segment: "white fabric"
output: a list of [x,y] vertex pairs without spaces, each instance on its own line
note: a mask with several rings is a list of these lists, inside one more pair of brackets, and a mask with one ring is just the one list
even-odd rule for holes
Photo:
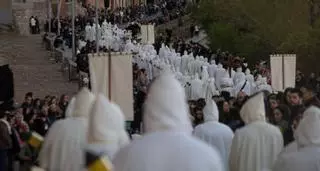
[[218,95],[219,95],[219,93],[216,88],[215,83],[215,82],[214,78],[209,78],[209,80],[205,83],[204,84],[204,89],[205,99],[206,101],[210,99],[212,99],[213,96]]
[[83,88],[70,102],[67,108],[66,114],[69,118],[55,122],[49,130],[48,134],[46,135],[44,143],[42,147],[39,155],[40,163],[41,167],[50,170],[73,171],[82,170],[85,163],[82,150],[85,147],[88,121],[88,117],[93,103],[96,97],[87,89]]
[[271,74],[271,78],[272,86],[275,91],[282,91],[284,90],[283,79],[283,65],[282,56],[280,55],[271,55],[270,58]]
[[31,26],[36,26],[36,20],[33,18],[31,18]]
[[233,78],[234,85],[240,84],[238,83],[242,81],[243,81],[243,80],[245,76],[246,75],[242,72],[242,68],[238,68],[236,73],[235,74]]
[[259,92],[259,94],[251,98],[245,103],[240,112],[241,117],[246,124],[246,126],[236,131],[232,144],[229,165],[230,171],[258,171],[264,169],[270,169],[273,165],[278,155],[281,151],[283,146],[283,140],[282,135],[279,128],[265,122],[265,110],[263,98],[263,94]]
[[157,79],[153,83],[149,91],[149,94],[145,103],[144,121],[145,131],[148,132],[172,130],[176,129],[188,132],[192,132],[192,127],[188,115],[183,115],[188,112],[188,108],[185,99],[185,95],[184,90],[181,86],[179,82],[174,78],[174,76],[168,73],[164,73]]
[[221,90],[221,82],[222,78],[226,75],[227,72],[226,71],[222,66],[220,63],[217,68],[217,70],[215,74],[215,78],[216,84],[218,90]]
[[[75,96],[76,100],[74,102],[73,112],[72,116],[75,117],[88,117],[90,111],[93,103],[95,99],[95,96],[86,88],[82,88],[80,92]],[[71,105],[70,107],[72,107]],[[72,108],[71,109],[72,111]]]
[[203,111],[205,123],[202,124],[197,126],[194,131],[194,135],[218,150],[221,156],[225,167],[227,171],[228,169],[228,162],[232,141],[234,135],[232,130],[227,126],[218,122],[219,118],[219,112],[216,104],[213,100],[209,100]]
[[154,25],[148,24],[150,25],[141,25],[141,34],[142,38],[141,42],[147,44],[153,44],[155,42],[154,29]]
[[[111,98],[111,100],[119,105],[124,112],[127,120],[133,120],[133,107],[132,72],[132,55],[128,54],[112,53],[111,58],[105,53],[99,55],[97,54],[89,54],[89,64],[92,92],[96,94],[102,93],[107,97]],[[111,61],[110,67],[111,77],[109,79],[109,62]],[[111,93],[109,96],[109,88]],[[123,96],[124,93],[127,96]],[[109,80],[111,82],[109,85]]]
[[280,171],[284,170],[297,171],[307,170],[318,171],[320,170],[320,133],[319,135],[320,127],[320,109],[316,107],[310,107],[305,111],[303,119],[300,122],[295,132],[295,135],[298,146],[298,151],[289,152],[280,156],[277,162],[274,167],[273,171]]
[[66,118],[71,117],[72,117],[73,114],[75,109],[75,100],[76,100],[74,96],[69,102],[68,107],[67,106],[65,114]]
[[85,161],[83,149],[85,148],[86,144],[87,122],[87,118],[75,118],[71,117],[64,120],[60,120],[55,122],[50,128],[46,136],[39,155],[40,166],[46,170],[72,171],[84,171]]
[[91,88],[93,93],[97,95],[97,94],[101,93],[107,95],[108,93],[108,84],[109,80],[108,79],[107,80],[109,71],[108,68],[108,64],[109,62],[108,57],[103,56],[99,56],[95,54],[89,54],[89,66],[90,74]]
[[147,97],[144,117],[145,125],[145,130],[148,134],[133,142],[126,147],[120,150],[113,161],[114,167],[116,171],[186,171],[193,171],[197,170],[206,171],[222,171],[223,169],[219,156],[215,150],[202,142],[192,137],[191,133],[192,129],[188,114],[187,106],[183,89],[177,80],[173,76],[166,73],[155,80],[150,89],[150,93]]
[[280,155],[284,155],[288,153],[297,152],[298,150],[298,145],[296,141],[294,141],[292,142],[285,147],[280,154]]
[[120,108],[116,104],[110,103],[104,95],[101,94],[97,96],[97,99],[93,106],[91,114],[92,114],[89,121],[88,132],[87,137],[88,135],[88,141],[89,145],[88,145],[87,149],[99,154],[104,153],[111,159],[112,159],[114,155],[120,147],[128,144],[129,140],[125,130],[125,123],[124,116]]
[[88,118],[95,97],[84,87],[76,96],[74,102],[71,101],[68,107],[70,109],[69,112],[72,112],[71,117],[64,120],[61,120],[54,123],[47,134],[40,152],[39,157],[41,167],[47,170],[72,171],[78,171],[83,170],[85,164],[83,152],[86,142],[86,138],[88,121],[87,116]]
[[190,82],[191,86],[191,93],[190,97],[191,99],[189,100],[197,100],[201,98],[204,98],[204,95],[202,89],[203,91],[203,84],[202,80],[199,79],[198,74],[196,74],[194,79]]
[[215,60],[212,60],[210,65],[208,67],[208,72],[211,79],[213,77],[214,79],[215,75],[217,69],[217,65],[215,64]]
[[284,61],[284,71],[285,75],[284,76],[284,87],[295,87],[296,75],[296,55],[284,55],[283,59]]
[[237,97],[239,92],[241,91],[245,93],[246,95],[250,96],[251,94],[251,85],[248,80],[247,82],[245,75],[243,74],[245,73],[240,72],[242,73],[237,73],[239,74],[234,76],[236,77],[233,77],[237,79],[234,79],[237,84],[235,84],[234,90],[234,94],[232,94],[236,97]]

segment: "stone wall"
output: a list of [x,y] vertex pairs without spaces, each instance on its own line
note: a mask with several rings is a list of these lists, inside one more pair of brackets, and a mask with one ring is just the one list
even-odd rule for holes
[[30,17],[33,16],[37,16],[39,21],[40,27],[40,28],[43,32],[43,27],[45,22],[47,18],[48,11],[48,7],[47,0],[25,0],[23,1],[15,0],[12,2],[13,16],[14,22],[18,31],[21,35],[28,35],[30,34],[29,21]]

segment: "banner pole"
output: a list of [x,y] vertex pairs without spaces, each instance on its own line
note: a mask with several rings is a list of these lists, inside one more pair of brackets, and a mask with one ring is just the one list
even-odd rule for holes
[[112,98],[111,93],[111,85],[112,87],[111,81],[112,81],[111,77],[112,73],[111,75],[112,70],[111,67],[112,67],[111,62],[112,64],[111,56],[112,58],[111,51],[109,48],[108,57],[108,95],[110,102],[111,100],[111,96]]

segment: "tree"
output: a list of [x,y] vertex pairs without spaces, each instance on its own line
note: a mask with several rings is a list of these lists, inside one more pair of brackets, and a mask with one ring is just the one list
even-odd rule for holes
[[[298,62],[307,65],[307,61],[316,61],[316,56],[320,55],[320,51],[317,47],[320,43],[320,22],[318,21],[320,0],[310,0],[308,1],[302,0],[224,0],[202,0],[198,8],[195,8],[192,14],[193,18],[197,20],[203,27],[207,33],[209,38],[211,48],[216,49],[220,48],[248,58],[249,60],[258,60],[255,58],[268,58],[270,53],[296,53],[298,56]],[[311,3],[313,6],[311,11]]]

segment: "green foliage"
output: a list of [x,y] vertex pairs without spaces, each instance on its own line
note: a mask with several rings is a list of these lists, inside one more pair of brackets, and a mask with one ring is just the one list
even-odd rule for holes
[[269,54],[276,53],[294,53],[298,55],[298,59],[304,65],[309,65],[303,59],[310,61],[316,61],[316,57],[320,54],[320,49],[316,47],[320,44],[320,23],[317,19],[314,24],[310,26],[310,5],[314,5],[305,0],[217,0],[201,0],[201,4],[193,9],[192,17],[200,23],[207,33],[209,38],[211,48],[218,49],[227,50],[240,56],[244,56],[252,60],[257,60],[257,58],[268,58]]

